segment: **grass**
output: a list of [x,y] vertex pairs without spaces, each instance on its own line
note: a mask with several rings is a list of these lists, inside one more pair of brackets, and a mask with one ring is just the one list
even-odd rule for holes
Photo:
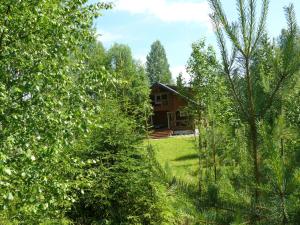
[[167,139],[150,140],[150,143],[153,147],[156,153],[157,159],[158,161],[167,172],[171,172],[173,175],[182,180],[189,183],[195,183],[197,179],[197,173],[198,163],[197,150],[195,144],[195,138],[190,136],[177,136],[179,137],[165,138]]
[[[196,206],[196,198],[194,195],[194,188],[197,188],[197,174],[198,162],[197,149],[195,145],[195,138],[190,136],[179,136],[170,138],[154,140],[147,140],[147,144],[151,144],[156,154],[157,161],[165,171],[167,175],[167,178],[161,178],[161,183],[166,197],[165,199],[165,203],[170,213],[170,221],[166,224],[183,225],[189,225],[196,224],[196,221],[199,215],[199,212]],[[176,178],[177,182],[173,182],[174,177]],[[189,187],[191,184],[192,190],[185,187]],[[189,184],[190,185],[185,186],[185,184]]]

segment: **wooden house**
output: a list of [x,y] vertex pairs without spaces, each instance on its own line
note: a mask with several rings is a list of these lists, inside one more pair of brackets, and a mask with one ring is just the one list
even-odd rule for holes
[[167,129],[172,131],[172,134],[178,134],[193,133],[194,129],[192,128],[194,127],[191,119],[188,115],[184,109],[187,106],[189,99],[183,95],[178,91],[176,86],[167,85],[160,83],[154,83],[151,88],[151,94],[150,96],[153,109],[153,114],[151,118],[151,122],[152,126],[155,130],[160,130]]

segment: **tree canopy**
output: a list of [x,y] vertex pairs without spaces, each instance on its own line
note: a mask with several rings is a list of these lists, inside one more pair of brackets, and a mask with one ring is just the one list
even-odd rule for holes
[[168,62],[165,50],[163,46],[160,41],[156,40],[151,46],[151,50],[147,56],[146,66],[146,70],[150,83],[152,84],[156,82],[162,82],[160,83],[170,84],[172,81],[172,76],[170,71]]
[[[236,0],[238,21],[232,24],[225,15],[220,0],[209,0],[213,12],[212,17],[221,54],[220,63],[212,46],[207,46],[204,39],[192,44],[192,50],[186,68],[191,77],[188,89],[181,73],[177,79],[178,91],[184,99],[191,99],[186,108],[182,108],[173,115],[160,111],[169,119],[191,118],[200,135],[187,138],[188,146],[181,145],[183,137],[154,141],[171,150],[163,153],[162,160],[156,157],[149,140],[145,141],[148,136],[151,111],[149,82],[172,83],[171,74],[164,47],[159,41],[153,43],[147,59],[146,67],[134,59],[129,46],[116,43],[107,50],[96,38],[94,20],[104,10],[111,8],[110,4],[92,3],[88,0],[1,0],[0,5],[0,138],[0,224],[14,225],[31,224],[87,224],[126,225],[205,224],[298,225],[300,220],[300,60],[300,38],[293,5],[286,7],[287,26],[277,41],[271,41],[265,29],[268,0],[262,0],[261,15],[256,17],[256,0]],[[178,150],[180,154],[169,164],[161,165],[166,155]],[[173,165],[179,170],[172,171]],[[232,51],[228,50],[228,41]],[[182,148],[189,148],[188,153]]]

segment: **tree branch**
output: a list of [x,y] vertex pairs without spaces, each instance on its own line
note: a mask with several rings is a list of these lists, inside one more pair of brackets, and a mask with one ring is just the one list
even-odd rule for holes
[[247,42],[247,38],[246,31],[247,30],[246,23],[245,11],[246,11],[245,9],[244,0],[239,0],[237,1],[237,5],[239,12],[239,13],[241,24],[241,29],[244,42],[245,43]]
[[263,117],[264,117],[267,112],[272,106],[274,102],[274,100],[283,82],[288,78],[288,74],[282,74],[280,77],[280,78],[275,87],[272,93],[268,99],[266,103],[266,105],[259,116],[262,118]]
[[254,0],[250,0],[249,3],[250,17],[249,32],[249,36],[248,41],[246,38],[247,42],[247,43],[244,44],[246,45],[245,48],[247,50],[245,50],[248,55],[252,54],[251,53],[251,46],[253,35],[254,30],[255,26],[255,2]]
[[228,36],[236,47],[241,53],[243,55],[245,54],[244,50],[243,50],[236,33],[237,29],[237,25],[235,24],[230,25],[223,11],[221,4],[218,0],[209,0],[209,2],[215,14],[213,20],[220,22],[223,26]]
[[299,71],[300,66],[299,59],[299,53],[295,48],[295,39],[297,28],[297,27],[294,10],[293,5],[291,5],[285,9],[288,26],[288,33],[287,38],[282,51],[283,63],[283,69],[284,73],[279,71],[280,77],[272,93],[267,101],[266,107],[263,110],[260,117],[264,117],[267,112],[272,106],[274,102],[274,100],[282,85],[282,83],[290,77],[294,75],[297,71]]
[[256,47],[256,46],[260,39],[263,34],[263,30],[264,32],[266,22],[267,14],[269,6],[269,0],[264,0],[259,23],[257,31],[256,36],[254,39],[254,41],[250,51],[252,52]]
[[226,47],[222,31],[218,28],[216,30],[217,38],[219,45],[221,49],[223,61],[224,71],[224,73],[227,77],[229,81],[234,97],[235,101],[238,103],[239,107],[247,119],[248,115],[246,111],[243,106],[242,101],[237,93],[234,83],[230,74],[232,72],[230,72],[236,56],[236,48],[233,48],[232,56],[229,62],[228,57],[228,56]]

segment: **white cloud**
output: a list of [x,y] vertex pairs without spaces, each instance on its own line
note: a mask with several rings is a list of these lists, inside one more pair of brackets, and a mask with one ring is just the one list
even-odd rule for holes
[[174,66],[176,67],[172,67],[170,68],[172,75],[173,80],[176,81],[176,79],[180,72],[181,74],[182,72],[183,77],[186,82],[189,82],[191,78],[190,79],[190,75],[186,72],[185,66]]
[[115,9],[119,11],[124,11],[128,12],[132,14],[143,14],[153,16],[159,19],[164,22],[193,22],[201,24],[211,29],[211,25],[209,17],[210,9],[208,4],[206,1],[200,2],[191,2],[190,0],[182,1],[158,0],[116,0],[115,5]]
[[110,43],[111,43],[115,42],[124,38],[124,36],[119,34],[116,34],[109,32],[101,30],[99,30],[96,35],[97,35],[97,40],[105,44]]

